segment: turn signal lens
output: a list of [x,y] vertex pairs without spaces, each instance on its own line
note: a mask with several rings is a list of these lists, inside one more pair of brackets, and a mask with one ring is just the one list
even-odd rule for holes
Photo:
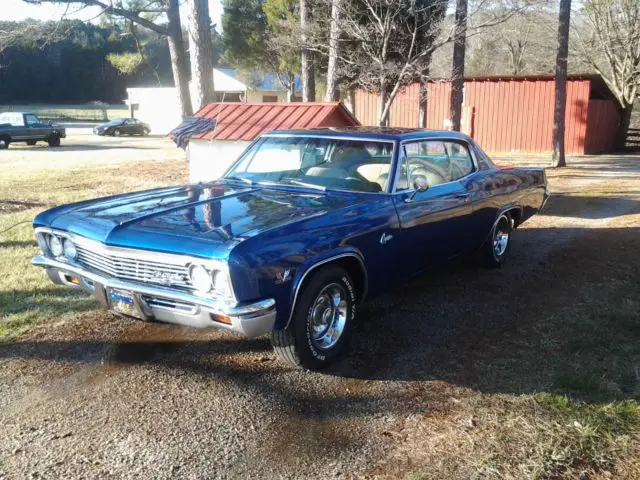
[[58,257],[62,255],[64,250],[62,243],[59,237],[52,235],[49,240],[49,248],[51,252],[54,257]]
[[64,239],[63,242],[63,246],[64,256],[68,259],[74,261],[78,256],[76,248],[72,241],[68,239]]

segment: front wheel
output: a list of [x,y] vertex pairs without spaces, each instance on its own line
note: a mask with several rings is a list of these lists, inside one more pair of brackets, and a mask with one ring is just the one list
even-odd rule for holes
[[9,146],[11,142],[9,138],[7,137],[0,137],[0,150],[3,149],[7,149]]
[[51,147],[59,147],[61,143],[61,140],[59,136],[57,135],[53,135],[49,137],[48,141],[48,145]]
[[343,268],[336,266],[327,266],[318,271],[303,285],[291,321],[285,329],[274,329],[272,333],[272,344],[278,357],[293,366],[313,370],[324,369],[344,355],[348,348],[356,312],[356,292],[353,282],[348,274]]
[[121,135],[121,131],[119,129],[115,129],[113,132],[113,136],[118,137],[122,136]]
[[484,243],[479,252],[482,263],[489,268],[496,268],[501,266],[505,262],[510,247],[512,231],[512,224],[510,215],[506,213],[501,215],[495,224],[488,239]]

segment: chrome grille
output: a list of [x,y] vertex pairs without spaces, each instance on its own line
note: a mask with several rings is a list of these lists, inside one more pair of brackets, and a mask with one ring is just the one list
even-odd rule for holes
[[78,255],[78,263],[84,266],[119,279],[189,289],[193,288],[189,278],[187,266],[183,265],[144,260],[111,254],[98,253],[76,244]]

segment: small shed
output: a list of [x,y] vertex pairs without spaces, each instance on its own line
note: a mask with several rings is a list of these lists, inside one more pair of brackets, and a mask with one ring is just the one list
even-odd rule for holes
[[246,148],[250,143],[263,133],[278,129],[306,129],[311,128],[357,126],[361,124],[339,101],[328,103],[212,103],[202,108],[195,116],[215,120],[215,128],[209,132],[195,135],[191,138],[187,147],[187,155],[189,160],[190,180],[194,182],[215,180],[221,176]]

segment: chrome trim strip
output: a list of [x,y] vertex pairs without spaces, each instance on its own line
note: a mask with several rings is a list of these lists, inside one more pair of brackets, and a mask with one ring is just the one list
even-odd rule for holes
[[[186,267],[192,263],[200,264],[211,269],[219,270],[222,274],[226,275],[233,299],[235,300],[235,294],[231,280],[228,265],[226,262],[214,259],[207,259],[185,255],[126,248],[122,247],[110,246],[98,241],[89,239],[79,235],[46,227],[36,227],[35,232],[36,236],[46,233],[70,239],[73,243],[94,253],[105,255],[112,255],[134,260],[175,265],[181,267]],[[64,257],[59,257],[54,260],[66,265],[81,268],[77,263],[72,263]],[[207,295],[216,295],[215,290]]]
[[[470,153],[474,170],[468,174],[464,176],[454,180],[436,185],[433,188],[453,183],[460,182],[466,179],[479,171],[477,160],[472,151],[472,144],[464,139],[445,137],[438,138],[430,137],[425,138],[405,140],[400,142],[399,149],[403,148],[404,144],[409,143],[414,143],[424,141],[447,141],[462,144],[465,146]],[[397,181],[397,176],[394,176],[394,184],[390,194],[403,194],[410,193],[415,190],[410,189],[408,190],[396,191]],[[398,160],[396,167],[396,174],[401,164],[400,163]]]
[[368,274],[362,258],[358,255],[354,253],[343,253],[320,261],[312,265],[305,271],[297,285],[295,290],[288,321],[285,327],[286,329],[290,325],[294,313],[295,307],[300,289],[303,284],[305,279],[309,273],[319,267],[340,258],[349,257],[354,257],[359,261],[363,270],[365,279],[364,284],[365,285],[362,294],[361,299],[362,301],[366,297],[368,286]]

